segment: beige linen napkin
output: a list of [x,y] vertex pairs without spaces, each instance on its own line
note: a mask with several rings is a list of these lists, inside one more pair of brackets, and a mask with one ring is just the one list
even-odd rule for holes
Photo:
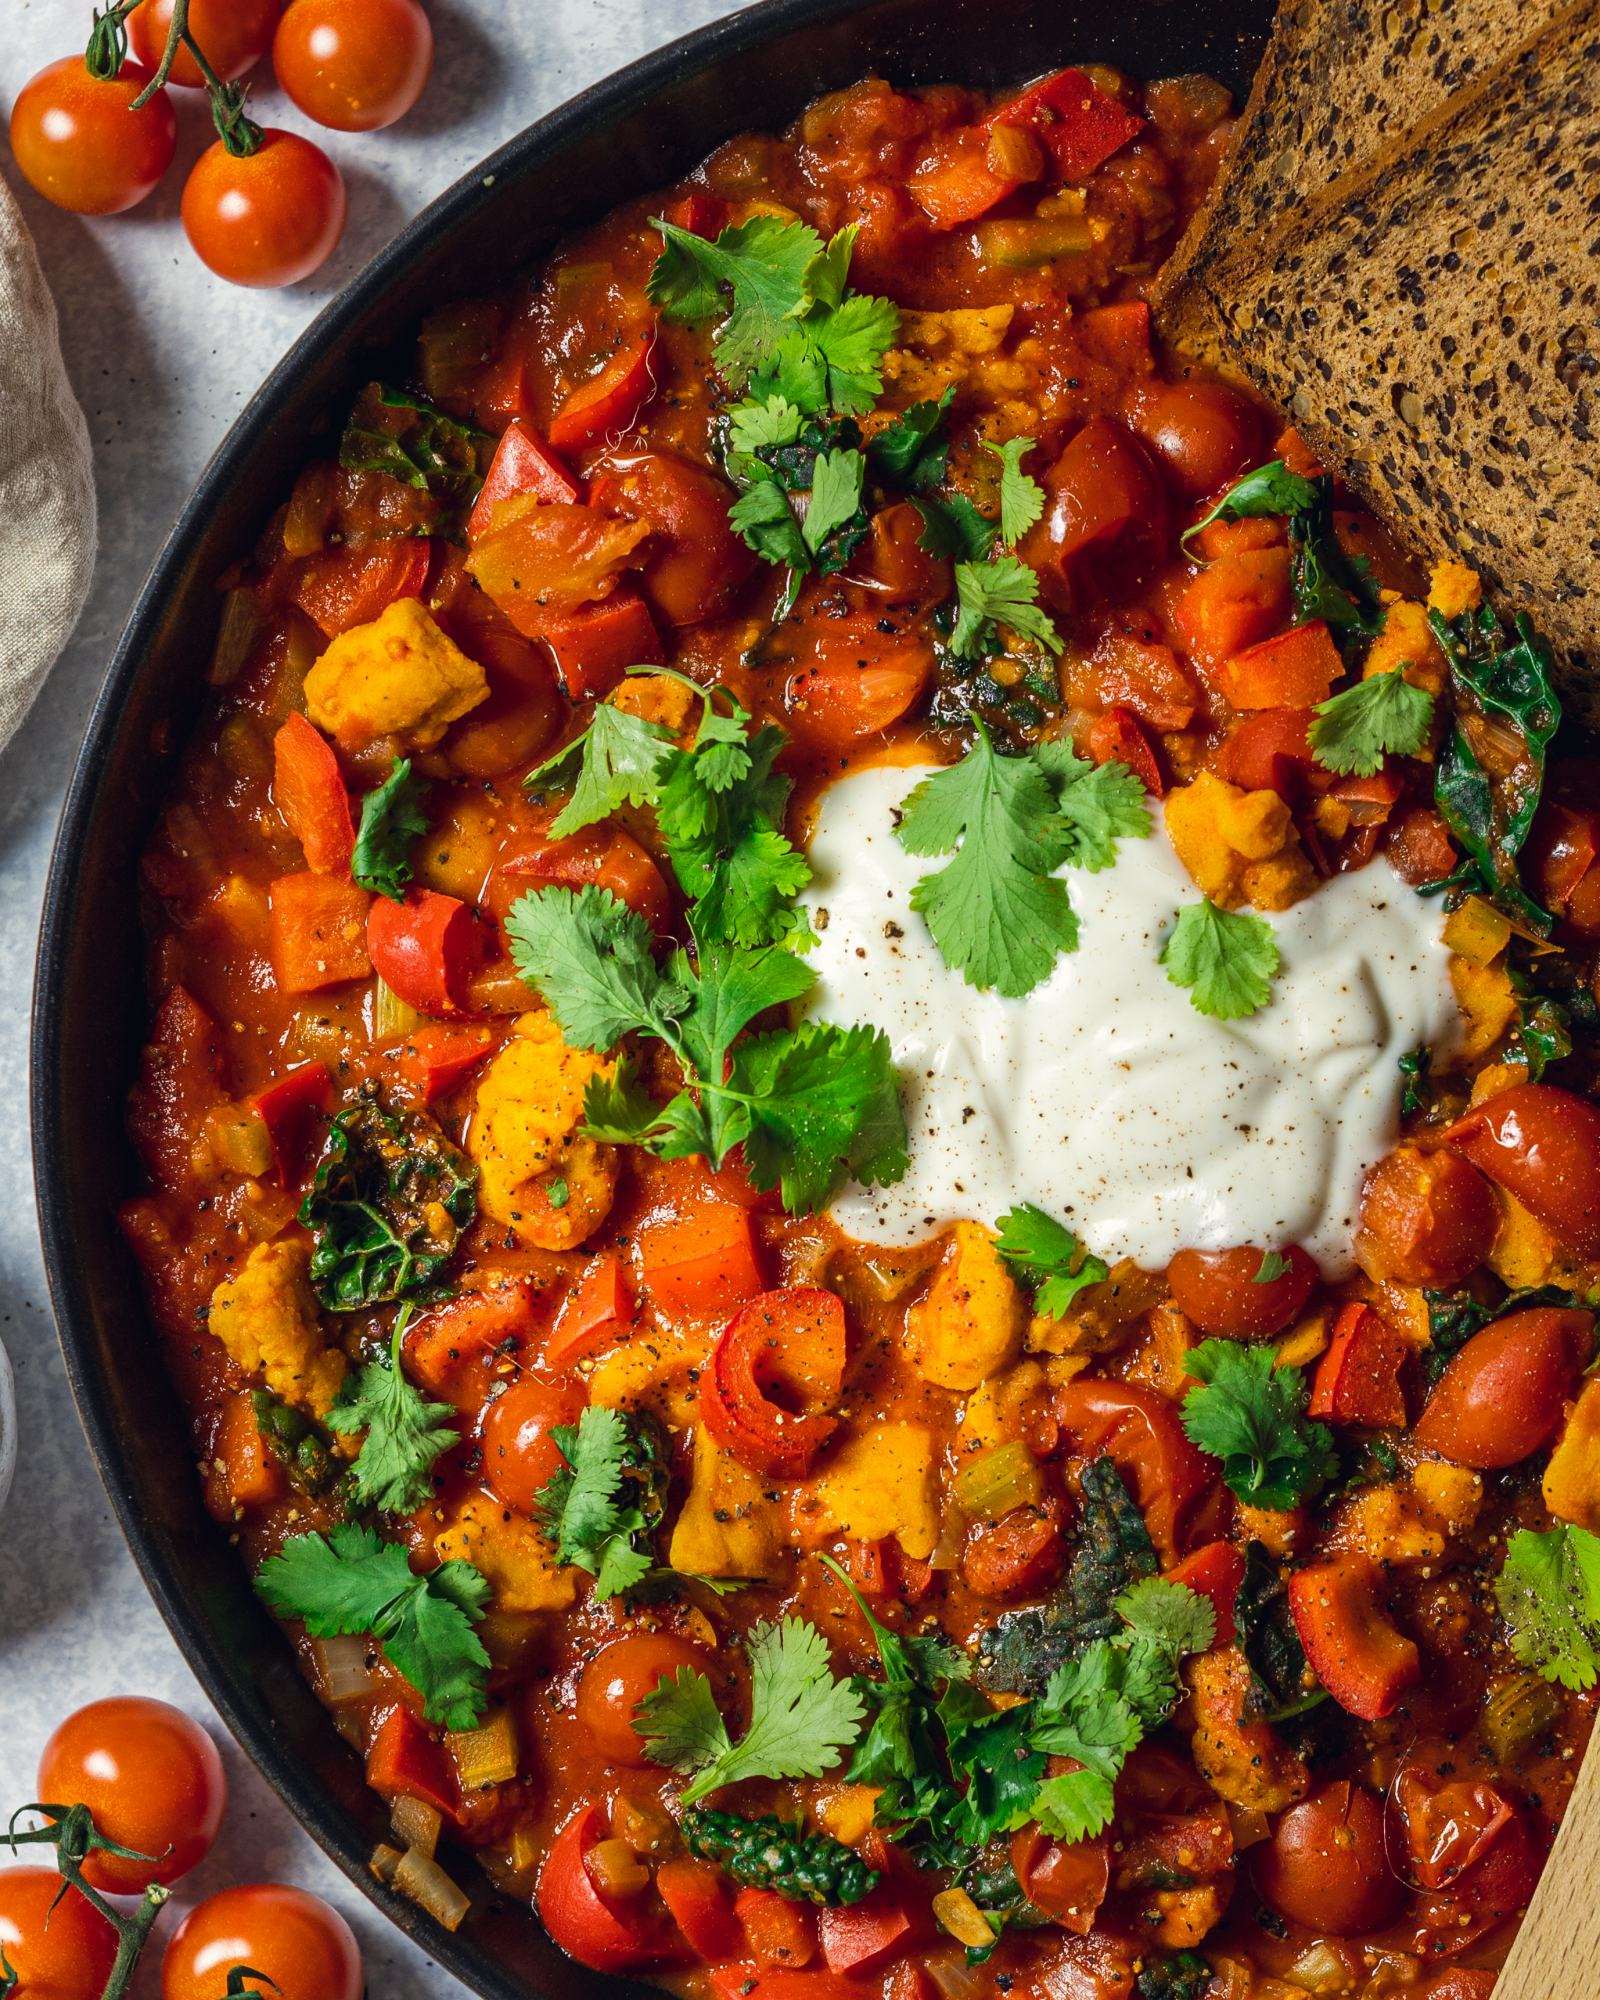
[[60,351],[56,313],[29,235],[9,190],[0,182],[0,748],[11,737],[78,618],[93,570],[96,538],[91,452],[86,423],[68,382]]

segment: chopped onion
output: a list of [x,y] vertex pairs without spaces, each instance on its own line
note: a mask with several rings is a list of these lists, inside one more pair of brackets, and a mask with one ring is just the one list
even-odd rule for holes
[[391,1813],[391,1827],[406,1849],[415,1849],[430,1858],[435,1855],[442,1826],[442,1815],[436,1807],[410,1795],[402,1794],[394,1802]]
[[369,1868],[376,1878],[387,1886],[393,1883],[396,1873],[404,1857],[399,1849],[381,1843],[375,1849],[369,1863]]
[[631,1845],[621,1838],[608,1838],[597,1842],[583,1858],[593,1885],[605,1896],[626,1899],[639,1894],[649,1884],[650,1874]]
[[229,685],[242,669],[261,629],[261,624],[255,592],[244,588],[237,588],[228,592],[225,598],[221,622],[207,678],[213,686]]
[[945,1932],[970,1949],[986,1949],[994,1943],[995,1931],[990,1921],[965,1889],[951,1888],[935,1894],[932,1900],[932,1910],[937,1922]]
[[369,1699],[383,1692],[386,1682],[379,1668],[378,1648],[370,1638],[358,1635],[311,1640],[311,1650],[322,1699],[331,1706],[337,1707]]
[[1349,1969],[1335,1950],[1325,1941],[1312,1945],[1298,1957],[1285,1975],[1290,1984],[1312,1994],[1333,1994],[1346,1991],[1349,1980]]
[[981,1968],[969,1965],[964,1955],[937,1952],[928,1955],[924,1963],[925,1969],[945,2000],[975,2000],[994,1991],[992,1981]]
[[614,1799],[610,1815],[612,1831],[639,1854],[663,1854],[676,1841],[676,1828],[664,1809],[655,1801],[641,1802],[622,1790]]
[[1037,1504],[1044,1492],[1040,1467],[1025,1443],[1015,1439],[964,1459],[955,1476],[955,1495],[960,1506],[970,1518],[994,1522],[1021,1505]]
[[464,1791],[478,1790],[513,1779],[518,1774],[519,1748],[514,1720],[509,1710],[503,1707],[477,1728],[469,1731],[448,1733],[444,1741],[456,1765],[460,1783]]
[[253,1178],[263,1176],[273,1164],[273,1151],[269,1130],[260,1112],[247,1106],[225,1105],[208,1112],[205,1119],[206,1143],[216,1164],[226,1171]]
[[456,1931],[470,1909],[470,1900],[431,1857],[412,1847],[405,1853],[394,1872],[391,1886],[399,1893],[416,1903],[448,1930]]
[[375,979],[372,1034],[376,1041],[411,1034],[426,1018],[396,993],[382,978]]

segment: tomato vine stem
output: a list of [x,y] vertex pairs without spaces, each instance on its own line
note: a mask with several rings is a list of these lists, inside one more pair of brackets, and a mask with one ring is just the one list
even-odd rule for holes
[[[246,113],[248,85],[226,83],[217,73],[189,28],[190,0],[175,0],[162,58],[153,76],[129,107],[134,111],[141,109],[168,81],[180,49],[188,50],[206,86],[215,129],[228,152],[235,157],[248,157],[260,149],[265,135]],[[95,75],[115,75],[127,50],[123,22],[139,0],[120,0],[102,17],[97,12],[87,60]],[[116,66],[105,70],[95,69],[96,60],[106,60],[106,50],[113,42],[117,50]]]
[[[147,1886],[137,1908],[127,1915],[117,1909],[83,1877],[82,1863],[91,1853],[102,1852],[118,1858],[154,1864],[159,1859],[112,1841],[100,1833],[87,1806],[35,1803],[23,1806],[13,1814],[5,1837],[13,1852],[27,1844],[52,1845],[63,1884],[57,1902],[73,1888],[115,1929],[119,1947],[100,2000],[123,2000],[151,1932],[171,1892],[156,1882]],[[18,1833],[16,1820],[29,1813],[43,1815],[50,1824]],[[15,1981],[9,1965],[2,1967],[9,1983]],[[11,1992],[12,1983],[0,1987],[0,1995]]]

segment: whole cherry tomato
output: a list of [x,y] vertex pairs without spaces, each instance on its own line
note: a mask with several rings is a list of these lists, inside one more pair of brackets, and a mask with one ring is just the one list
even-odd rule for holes
[[298,108],[317,123],[340,131],[363,132],[388,127],[412,109],[426,86],[433,64],[434,40],[429,18],[417,0],[293,0],[283,15],[272,43],[274,66],[279,83]]
[[1088,579],[1083,559],[1092,555],[1091,569],[1114,559],[1121,570],[1140,575],[1168,555],[1170,510],[1166,487],[1146,447],[1128,429],[1108,416],[1096,415],[1079,430],[1043,479],[1047,500],[1045,516],[1029,534],[1023,553],[1037,566],[1056,570],[1069,583]]
[[346,217],[345,189],[337,168],[322,150],[294,133],[268,128],[257,151],[246,156],[231,154],[220,139],[203,153],[191,172],[183,193],[182,218],[193,249],[210,269],[230,282],[249,287],[268,288],[291,285],[307,277],[327,259],[340,240]]
[[1144,401],[1134,420],[1139,435],[1156,450],[1178,487],[1192,499],[1226,486],[1259,457],[1261,418],[1243,395],[1219,382],[1194,381],[1161,386]]
[[58,1904],[55,1900],[62,1890],[62,1879],[54,1867],[0,1870],[0,1944],[10,1968],[18,1977],[18,2000],[99,2000],[116,1958],[119,1940],[113,1926],[76,1890],[68,1888]]
[[579,1681],[576,1703],[577,1722],[586,1742],[612,1764],[641,1768],[651,1762],[635,1725],[635,1712],[645,1697],[653,1693],[662,1679],[672,1677],[682,1670],[705,1673],[710,1658],[701,1646],[670,1633],[645,1631],[632,1634],[609,1643],[590,1659]]
[[115,78],[101,80],[91,75],[81,56],[61,58],[34,76],[19,93],[10,116],[10,142],[19,168],[34,188],[58,207],[82,214],[113,214],[128,210],[150,194],[171,164],[176,146],[176,120],[170,99],[160,90],[136,113],[130,107],[151,80],[151,72],[128,60]]
[[168,1944],[162,1965],[162,2000],[220,2000],[231,1970],[246,1966],[277,1987],[278,2000],[362,2000],[364,1973],[356,1940],[341,1914],[298,1887],[268,1884],[237,1887],[220,1892],[191,1910]]
[[1489,1255],[1500,1223],[1500,1209],[1488,1180],[1465,1160],[1443,1150],[1427,1154],[1403,1145],[1377,1163],[1363,1185],[1356,1249],[1359,1261],[1370,1276],[1417,1287],[1448,1288],[1462,1283]]
[[[281,0],[190,0],[187,28],[222,82],[232,82],[243,76],[270,49],[281,8]],[[143,0],[126,21],[133,54],[152,71],[159,66],[166,48],[174,10],[174,0]],[[194,89],[204,88],[206,81],[188,48],[180,47],[168,76],[171,84]]]
[[1579,1310],[1534,1308],[1508,1315],[1470,1338],[1446,1366],[1413,1432],[1419,1444],[1453,1462],[1482,1470],[1500,1469],[1516,1464],[1550,1441],[1561,1423],[1565,1404],[1594,1351],[1594,1314]]
[[670,626],[690,625],[727,612],[760,563],[727,523],[733,491],[719,475],[674,454],[662,452],[631,456],[595,480],[594,502],[606,510],[649,522],[655,532],[644,563],[644,588],[655,608]]
[[1524,1083],[1489,1098],[1466,1113],[1442,1135],[1445,1144],[1471,1162],[1529,1209],[1567,1247],[1585,1259],[1600,1256],[1600,1107],[1570,1091],[1548,1084]]
[[1306,1252],[1295,1245],[1281,1255],[1285,1268],[1268,1277],[1264,1252],[1252,1246],[1212,1252],[1187,1249],[1177,1251],[1168,1268],[1168,1282],[1178,1307],[1205,1332],[1233,1336],[1264,1337],[1280,1331],[1299,1317],[1318,1278],[1317,1264]]
[[548,1384],[525,1374],[486,1407],[481,1428],[484,1479],[496,1497],[515,1510],[531,1517],[540,1492],[561,1469],[564,1460],[551,1434],[556,1427],[576,1424],[587,1400],[582,1389],[574,1382]]
[[1374,1792],[1354,1781],[1336,1778],[1281,1814],[1269,1841],[1251,1852],[1255,1882],[1266,1901],[1288,1919],[1313,1931],[1345,1936],[1376,1930],[1392,1919],[1404,1895],[1403,1886],[1390,1868],[1385,1855],[1383,1807]]
[[123,1696],[93,1702],[67,1718],[49,1738],[40,1760],[37,1797],[46,1802],[87,1805],[102,1836],[154,1859],[144,1864],[96,1852],[83,1863],[84,1876],[93,1887],[116,1894],[140,1894],[151,1881],[170,1886],[198,1864],[210,1849],[220,1825],[226,1801],[226,1783],[221,1759],[209,1735],[187,1714],[161,1701]]

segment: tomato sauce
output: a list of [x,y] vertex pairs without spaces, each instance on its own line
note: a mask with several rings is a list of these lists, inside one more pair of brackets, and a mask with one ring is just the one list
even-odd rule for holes
[[[1356,1278],[1330,1287],[1295,1245],[1181,1252],[1165,1273],[1116,1262],[1051,1319],[970,1224],[904,1251],[858,1242],[754,1185],[743,1159],[665,1158],[578,1132],[592,1059],[562,1046],[510,953],[507,919],[530,890],[595,886],[682,941],[684,900],[650,811],[629,803],[572,835],[552,832],[562,785],[523,786],[636,667],[668,667],[786,731],[792,828],[827,782],[863,760],[952,761],[980,718],[1011,749],[1053,738],[1128,767],[1155,801],[1197,787],[1287,804],[1247,898],[1270,910],[1385,852],[1408,881],[1431,883],[1460,861],[1430,771],[1450,699],[1441,655],[1410,647],[1440,713],[1426,750],[1343,776],[1315,761],[1307,726],[1347,667],[1324,625],[1297,615],[1283,518],[1221,519],[1178,541],[1253,466],[1316,472],[1281,416],[1152,338],[1146,294],[1228,145],[1228,95],[1199,76],[1147,84],[1091,67],[1053,97],[861,84],[815,104],[789,134],[731,140],[680,186],[623,208],[507,291],[433,313],[401,392],[366,393],[340,455],[311,462],[228,588],[207,706],[143,862],[153,1027],[129,1113],[149,1185],[125,1210],[211,1508],[255,1569],[296,1539],[358,1521],[407,1549],[417,1577],[466,1558],[490,1581],[474,1627],[490,1662],[476,1726],[446,1730],[377,1639],[290,1636],[380,1792],[425,1809],[585,1962],[703,1995],[1285,2000],[1293,1992],[1486,1996],[1562,1814],[1593,1706],[1512,1656],[1492,1590],[1511,1531],[1600,1518],[1573,1454],[1589,1433],[1600,1140],[1581,1028],[1591,1016],[1600,827],[1574,762],[1553,765],[1523,877],[1548,908],[1577,1048],[1542,1082],[1509,960],[1524,932],[1480,893],[1451,915],[1467,1032],[1366,1191]],[[824,1635],[835,1675],[881,1675],[870,1627],[826,1553],[890,1633],[942,1636],[981,1662],[1005,1620],[1056,1604],[1107,1476],[1134,1505],[1156,1565],[1216,1613],[1166,1717],[1121,1764],[1110,1830],[1071,1842],[1021,1816],[961,1864],[920,1866],[841,1758],[811,1777],[746,1779],[715,1802],[824,1830],[881,1879],[865,1899],[821,1903],[734,1880],[678,1837],[680,1778],[651,1757],[633,1716],[667,1676],[700,1673],[735,1731],[749,1712],[743,1645],[761,1621],[797,1615]],[[791,586],[729,523],[727,405],[708,329],[656,308],[657,216],[701,238],[760,217],[856,231],[849,283],[900,308],[878,415],[954,390],[944,491],[994,515],[1000,460],[982,444],[1027,434],[1042,508],[1017,543],[1067,644],[961,659],[948,646],[952,557],[930,551],[915,494],[884,495],[845,562]],[[1183,1425],[1191,1353],[1208,1334],[1279,1348],[1339,1453],[1308,1502],[1246,1501]],[[609,1596],[541,1539],[540,1510],[586,1408],[644,1412],[654,1427],[655,1563],[691,1579]],[[344,1115],[358,1117],[415,1224],[401,1297],[329,1307],[299,1213]],[[357,1504],[335,1397],[392,1353],[455,1433],[397,1505]],[[359,885],[363,806],[404,756],[423,791],[398,899]],[[1336,491],[1332,530],[1390,607],[1379,648],[1431,585]],[[1204,829],[1178,851],[1208,894],[1243,860]],[[1518,743],[1479,713],[1464,725],[1499,779],[1518,781]],[[929,1360],[952,1321],[992,1358],[969,1380]],[[1485,1329],[1446,1347],[1428,1293],[1483,1305]],[[1260,1646],[1298,1639],[1297,1685],[1269,1691]],[[647,684],[671,732],[691,723],[662,676]],[[656,1042],[642,1073],[665,1096],[676,1081]],[[972,1913],[1005,1907],[998,1935],[977,1945]],[[1555,1290],[1495,1319],[1493,1299]]]

